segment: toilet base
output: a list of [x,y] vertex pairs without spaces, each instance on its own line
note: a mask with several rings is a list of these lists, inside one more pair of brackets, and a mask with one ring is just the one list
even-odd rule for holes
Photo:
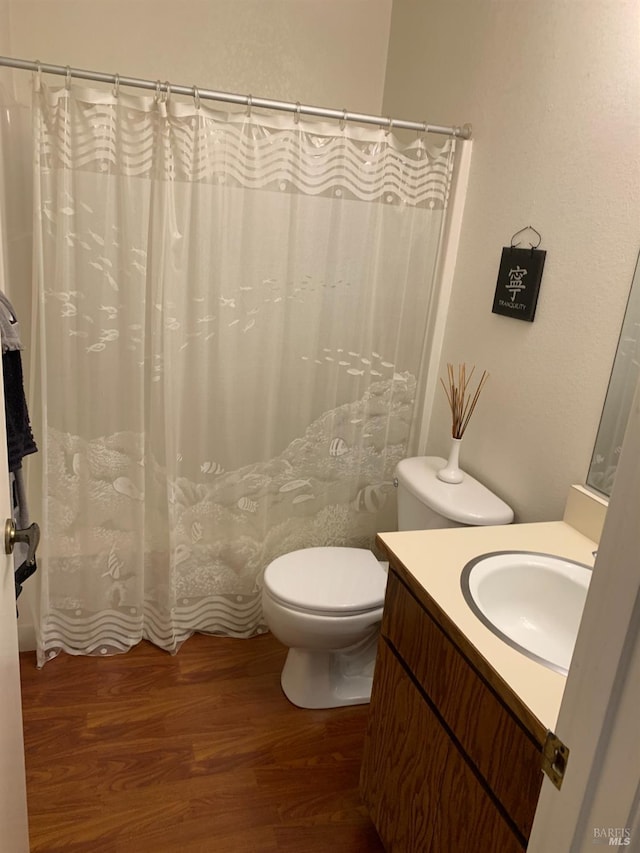
[[369,703],[370,699],[379,631],[376,630],[354,646],[340,651],[322,651],[294,648],[290,648],[281,675],[281,686],[287,698],[296,706],[308,709],[321,709]]

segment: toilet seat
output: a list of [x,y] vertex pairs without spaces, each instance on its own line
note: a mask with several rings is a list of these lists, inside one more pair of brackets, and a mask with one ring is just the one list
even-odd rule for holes
[[276,559],[267,567],[264,577],[264,586],[269,595],[284,606],[320,615],[333,616],[350,616],[375,610],[383,606],[387,577],[387,573],[371,551],[365,549],[341,547],[318,547],[302,549],[288,553]]

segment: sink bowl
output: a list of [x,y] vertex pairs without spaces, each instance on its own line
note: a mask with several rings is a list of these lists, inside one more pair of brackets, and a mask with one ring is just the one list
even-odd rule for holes
[[502,551],[485,554],[475,558],[464,567],[461,577],[462,592],[468,605],[485,626],[509,645],[549,668],[566,675],[570,664],[591,576],[591,568],[584,564],[549,554],[521,551]]

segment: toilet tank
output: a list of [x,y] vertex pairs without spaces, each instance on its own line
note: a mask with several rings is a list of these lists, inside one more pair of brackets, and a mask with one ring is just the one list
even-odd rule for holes
[[513,521],[513,511],[506,503],[475,479],[466,473],[462,482],[457,484],[445,483],[437,478],[437,472],[446,465],[446,460],[440,457],[413,457],[402,460],[395,469],[395,480],[398,490],[397,498],[398,512],[398,530],[434,529],[473,526],[509,524]]
[[460,523],[448,519],[433,510],[410,490],[403,482],[401,478],[396,475],[397,487],[398,530],[418,530],[435,529],[465,526]]

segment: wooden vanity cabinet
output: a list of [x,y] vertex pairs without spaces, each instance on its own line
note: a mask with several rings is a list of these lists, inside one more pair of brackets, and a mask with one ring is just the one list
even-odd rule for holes
[[497,691],[487,678],[485,661],[475,661],[454,628],[448,633],[445,617],[422,602],[405,570],[390,568],[361,774],[361,794],[387,852],[395,853],[520,853],[526,848],[542,782],[541,753],[545,731],[519,716],[516,698],[505,695],[506,684]]

